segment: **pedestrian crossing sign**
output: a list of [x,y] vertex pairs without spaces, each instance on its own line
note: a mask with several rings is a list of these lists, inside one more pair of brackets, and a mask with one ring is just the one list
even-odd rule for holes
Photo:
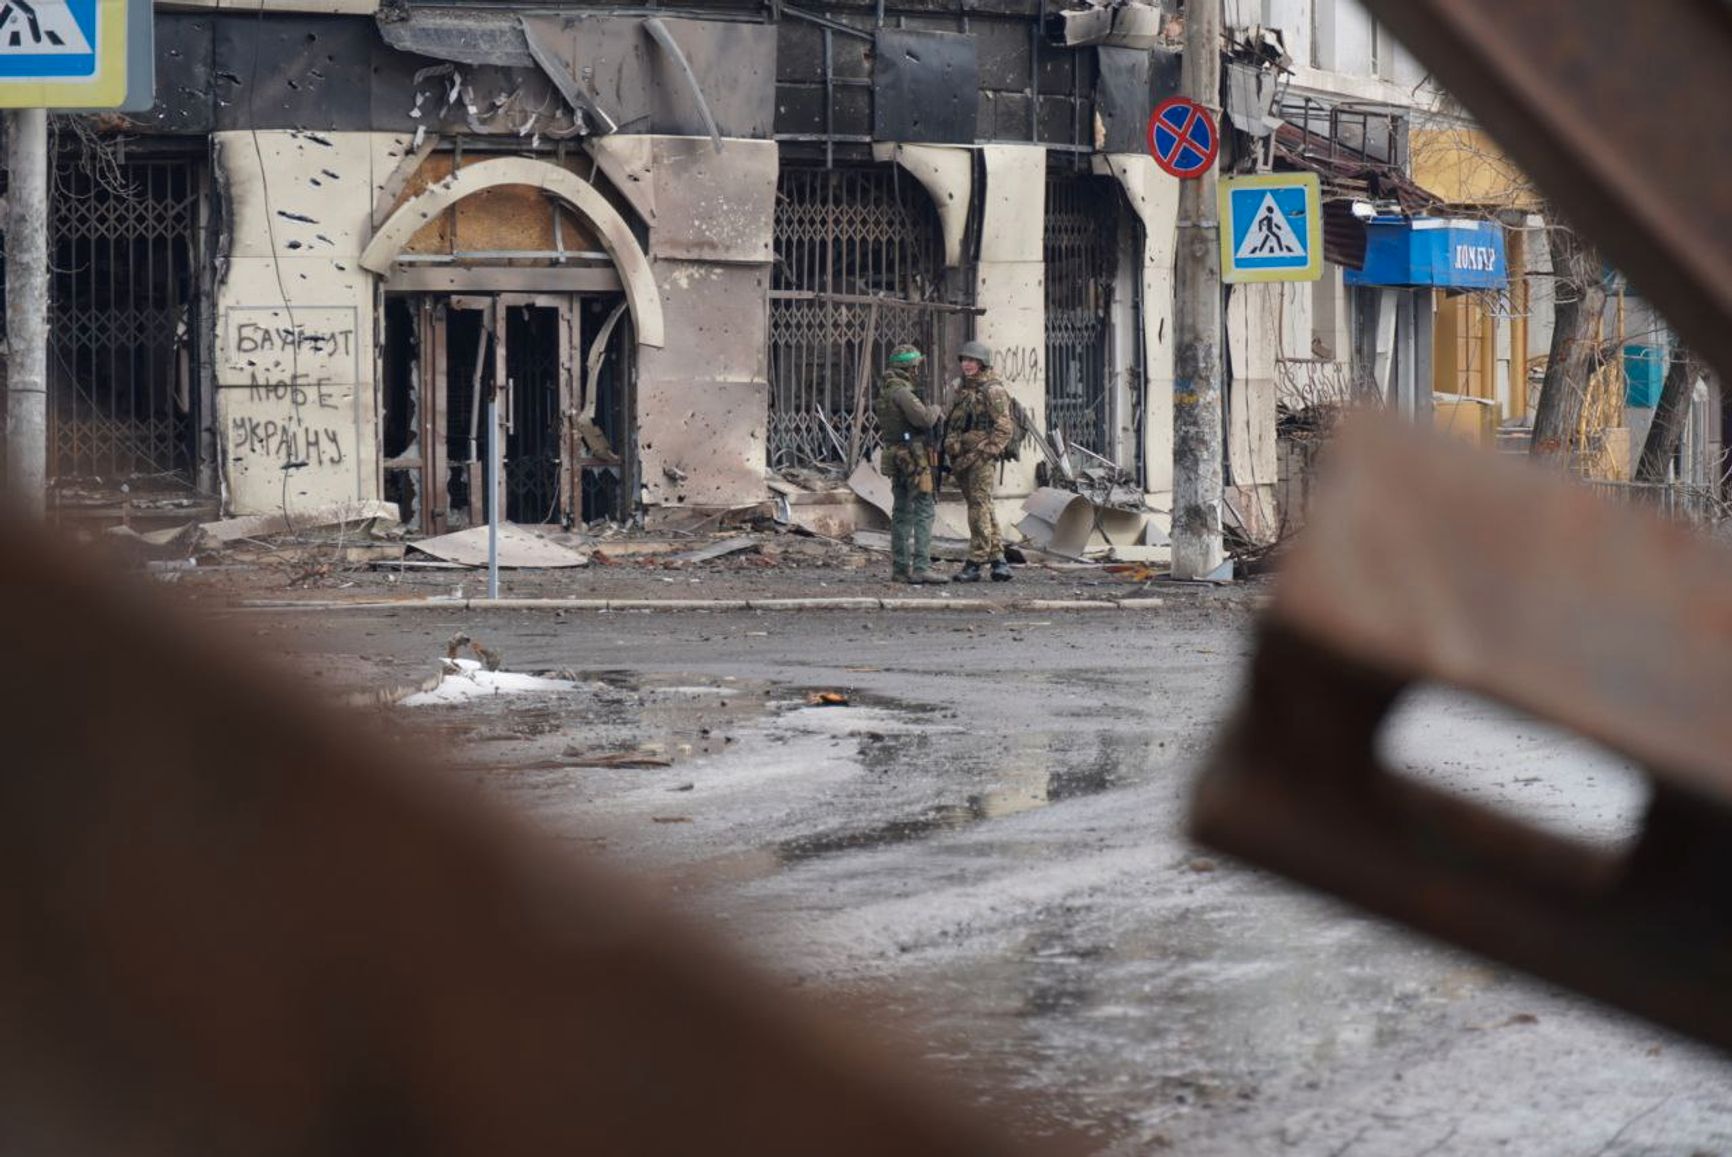
[[1229,283],[1317,280],[1322,274],[1322,215],[1318,177],[1312,173],[1271,173],[1221,179],[1218,186],[1222,280]]
[[128,7],[143,4],[148,10],[148,0],[0,0],[0,108],[100,109],[120,107],[128,96]]

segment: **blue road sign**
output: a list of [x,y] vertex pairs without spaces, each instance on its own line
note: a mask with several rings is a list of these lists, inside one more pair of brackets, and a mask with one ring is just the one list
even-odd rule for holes
[[1322,227],[1319,183],[1316,174],[1280,173],[1223,179],[1218,194],[1220,219],[1222,280],[1229,282],[1283,281],[1314,280],[1322,275]]
[[130,39],[128,21],[137,7],[149,8],[148,0],[0,0],[0,107],[109,108],[120,106],[127,94],[127,56]]

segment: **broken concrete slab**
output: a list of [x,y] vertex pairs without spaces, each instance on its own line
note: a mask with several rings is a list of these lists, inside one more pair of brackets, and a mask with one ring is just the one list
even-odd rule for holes
[[397,504],[380,501],[353,501],[234,518],[199,524],[204,542],[223,545],[245,539],[312,531],[341,530],[367,534],[400,527],[400,512]]
[[[589,556],[553,542],[529,529],[506,522],[498,528],[498,554],[500,567],[512,569],[551,569],[588,566]],[[481,526],[408,544],[410,549],[440,560],[475,567],[487,566],[488,560],[489,527]]]
[[758,539],[751,537],[737,537],[710,544],[705,547],[673,555],[671,560],[679,562],[705,562],[730,555],[759,549],[760,543]]
[[200,539],[198,524],[190,523],[181,526],[142,533],[128,525],[111,526],[102,531],[103,538],[134,558],[155,559],[183,559],[197,549]]

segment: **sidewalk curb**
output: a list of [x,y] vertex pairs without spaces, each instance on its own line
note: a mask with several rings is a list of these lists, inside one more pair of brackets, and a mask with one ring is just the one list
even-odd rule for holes
[[878,611],[895,612],[1101,612],[1119,610],[1149,611],[1165,607],[1165,601],[1158,598],[1076,600],[1034,598],[999,601],[976,598],[882,598],[857,596],[824,598],[714,599],[587,599],[571,598],[433,599],[406,601],[273,600],[265,599],[244,600],[231,604],[231,609],[286,611],[444,611],[541,610],[608,612],[651,612],[674,611],[732,612]]

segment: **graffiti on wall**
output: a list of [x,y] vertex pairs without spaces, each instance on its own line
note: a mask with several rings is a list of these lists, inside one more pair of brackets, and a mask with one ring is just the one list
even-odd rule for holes
[[352,307],[294,308],[236,306],[225,311],[221,356],[226,442],[231,462],[263,456],[279,467],[316,470],[341,468],[349,462],[355,449],[344,433],[354,429],[353,401],[359,366],[356,310]]
[[994,368],[1002,380],[1008,383],[1044,383],[1044,369],[1042,363],[1043,349],[1037,345],[1012,345],[995,350]]

